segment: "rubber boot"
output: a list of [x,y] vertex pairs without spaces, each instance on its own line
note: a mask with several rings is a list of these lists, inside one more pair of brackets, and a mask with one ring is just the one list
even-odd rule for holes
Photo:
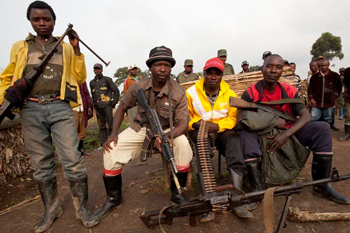
[[[246,162],[246,166],[248,173],[248,178],[251,184],[253,193],[254,192],[261,191],[265,189],[264,184],[262,177],[261,168],[261,164],[260,159],[257,159],[252,161]],[[245,205],[245,208],[250,211],[256,209],[259,203],[260,202],[254,202],[256,203],[251,203],[247,205]]]
[[82,140],[80,140],[79,143],[78,149],[80,152],[82,156],[89,156],[90,154],[83,149],[83,145],[84,141]]
[[[314,153],[312,165],[312,176],[313,180],[316,180],[328,178],[331,176],[332,162],[332,156],[334,155],[324,154],[316,154]],[[314,194],[320,196],[325,197],[337,203],[342,204],[350,204],[350,198],[343,195],[338,192],[331,184],[332,183],[324,183],[326,184],[314,185],[313,188]]]
[[335,126],[334,123],[330,122],[329,122],[331,129],[335,131],[339,131],[340,129]]
[[[173,179],[172,177],[171,182],[171,193],[172,191],[171,200],[172,202],[177,204],[181,204],[187,202],[187,201],[183,195],[178,192],[177,188]],[[178,180],[181,187],[186,187],[188,172],[178,172],[177,175]]]
[[46,231],[52,225],[56,218],[60,217],[62,215],[63,211],[61,207],[59,206],[59,202],[57,190],[57,184],[56,177],[51,179],[38,182],[38,185],[42,200],[45,208],[45,212],[42,220],[35,228],[35,232],[37,233]]
[[346,125],[344,126],[345,130],[345,136],[339,139],[339,141],[345,141],[350,139],[350,125]]
[[98,218],[94,216],[87,210],[88,195],[88,191],[87,176],[86,178],[75,180],[69,180],[69,184],[70,186],[73,203],[76,210],[76,218],[81,220],[84,226],[87,227],[92,227],[98,224],[99,222]]
[[107,197],[107,199],[103,205],[103,206],[96,210],[94,214],[92,214],[98,218],[98,219],[102,219],[104,217],[115,208],[122,205],[123,201],[122,196],[122,178],[120,173],[119,175],[115,176],[103,176],[103,180],[105,185]]
[[[232,168],[228,168],[233,186],[238,189],[242,190],[243,178],[243,177],[236,173]],[[233,209],[236,215],[241,218],[253,218],[253,214],[246,209],[242,206],[241,206],[233,208]]]

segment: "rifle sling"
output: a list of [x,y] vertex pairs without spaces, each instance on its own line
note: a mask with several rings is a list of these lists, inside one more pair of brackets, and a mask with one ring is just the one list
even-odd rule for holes
[[300,104],[304,104],[304,101],[302,99],[288,98],[287,99],[283,99],[267,102],[256,102],[257,104],[270,105],[274,105],[287,104],[296,103]]
[[277,188],[278,187],[274,187],[267,189],[264,195],[263,203],[263,207],[264,221],[266,233],[273,233],[274,227],[274,193]]
[[[170,80],[168,80],[168,93],[169,97],[168,95],[169,107],[169,115],[170,131],[171,139],[171,143],[173,143],[173,128],[172,107],[171,96],[172,92],[170,90]],[[173,151],[173,147],[171,147],[172,153]]]

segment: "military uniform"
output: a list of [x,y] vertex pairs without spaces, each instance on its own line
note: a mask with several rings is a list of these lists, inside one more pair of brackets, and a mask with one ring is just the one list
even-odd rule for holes
[[[94,105],[95,110],[96,108],[96,113],[100,130],[100,136],[101,146],[105,142],[112,131],[113,123],[113,117],[112,108],[114,108],[119,98],[119,91],[117,87],[110,77],[102,76],[99,79],[96,75],[95,78],[90,82],[90,86]],[[108,127],[109,128],[105,127],[107,122]]]
[[235,74],[234,70],[232,65],[228,63],[225,63],[225,66],[224,75],[231,75]]
[[199,76],[197,74],[193,73],[188,74],[188,76],[185,72],[182,72],[177,76],[176,80],[179,84],[191,81],[194,81],[199,80]]

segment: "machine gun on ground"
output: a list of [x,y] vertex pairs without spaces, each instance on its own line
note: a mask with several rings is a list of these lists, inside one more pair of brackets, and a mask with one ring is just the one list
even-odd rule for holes
[[[149,211],[145,211],[141,213],[140,218],[145,225],[150,228],[162,224],[166,224],[171,225],[174,217],[180,217],[189,216],[190,225],[195,227],[198,223],[197,216],[208,213],[211,211],[217,211],[212,207],[218,205],[223,205],[227,206],[229,210],[235,207],[250,203],[259,202],[263,200],[266,193],[270,191],[269,189],[262,191],[247,193],[236,194],[238,190],[231,185],[226,185],[222,186],[215,187],[215,191],[206,195],[201,195],[194,199],[180,205],[172,205],[161,209]],[[272,193],[274,197],[279,196],[286,196],[286,201],[280,219],[279,223],[275,232],[280,232],[284,226],[289,205],[292,198],[291,195],[300,193],[304,187],[323,184],[330,182],[336,182],[350,179],[350,174],[339,176],[338,172],[334,167],[330,178],[307,182],[301,182],[290,185],[277,187]],[[271,230],[266,232],[272,232]]]

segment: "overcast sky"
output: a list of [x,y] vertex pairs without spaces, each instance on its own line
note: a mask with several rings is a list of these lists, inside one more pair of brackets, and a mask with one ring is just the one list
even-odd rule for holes
[[[303,0],[283,1],[269,0],[221,1],[193,0],[195,1],[137,0],[114,1],[110,0],[55,0],[46,0],[54,9],[57,17],[54,35],[61,36],[67,27],[67,23],[72,23],[80,38],[100,55],[104,59],[112,63],[104,69],[104,75],[112,77],[115,71],[120,67],[135,64],[143,70],[147,68],[145,62],[148,57],[150,50],[156,46],[164,45],[172,49],[173,55],[177,62],[172,71],[176,75],[183,70],[184,59],[190,58],[194,60],[194,72],[202,71],[205,61],[217,55],[217,50],[224,48],[229,52],[227,62],[233,65],[236,73],[241,71],[241,61],[246,60],[252,65],[262,65],[261,55],[264,51],[269,50],[280,55],[284,58],[297,64],[297,72],[304,80],[308,70],[308,64],[311,58],[310,52],[312,44],[325,31],[341,37],[342,41],[344,57],[342,61],[335,59],[330,62],[335,65],[332,69],[336,71],[341,67],[350,67],[350,0]],[[26,17],[27,6],[33,1],[17,0],[1,1],[0,14],[1,35],[0,40],[0,71],[7,67],[11,47],[14,42],[24,39],[30,31],[34,33],[30,24]],[[94,63],[99,62],[97,58],[81,45],[81,49],[85,56],[89,82],[94,76],[92,68]]]

